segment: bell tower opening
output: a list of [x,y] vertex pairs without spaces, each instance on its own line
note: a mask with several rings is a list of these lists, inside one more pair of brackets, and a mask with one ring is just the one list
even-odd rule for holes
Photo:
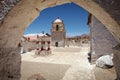
[[59,31],[59,25],[56,25],[56,31]]

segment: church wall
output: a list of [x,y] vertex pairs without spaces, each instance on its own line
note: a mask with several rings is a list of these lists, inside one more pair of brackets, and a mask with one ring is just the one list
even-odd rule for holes
[[52,42],[52,46],[55,46],[55,43],[58,42],[58,47],[64,47],[65,45],[65,32],[53,32],[51,36]]

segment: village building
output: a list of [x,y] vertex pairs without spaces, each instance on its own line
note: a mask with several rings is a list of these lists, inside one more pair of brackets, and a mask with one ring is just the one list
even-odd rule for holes
[[50,49],[50,47],[51,37],[48,35],[42,33],[40,34],[28,34],[23,36],[19,45],[21,46],[19,47],[23,47],[21,49],[21,53],[28,52],[32,50],[36,50],[34,49],[41,51],[49,51]]
[[59,17],[54,21],[52,23],[51,35],[51,39],[52,43],[51,45],[53,46],[60,47],[65,47],[65,46],[66,32],[64,23]]

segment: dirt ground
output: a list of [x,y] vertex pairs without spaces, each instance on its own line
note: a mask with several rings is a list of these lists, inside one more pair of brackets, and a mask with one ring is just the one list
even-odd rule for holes
[[69,47],[61,48],[63,47],[57,48],[53,47],[52,50],[52,54],[44,56],[37,56],[35,55],[35,51],[29,52],[24,54],[20,54],[22,55],[22,61],[21,76],[22,74],[21,80],[27,80],[36,74],[37,74],[43,77],[45,79],[38,79],[35,77],[30,80],[114,80],[115,78],[115,72],[114,68],[110,69],[103,69],[95,67],[95,65],[91,65],[88,61],[87,56],[88,58],[87,54],[89,51],[89,47],[87,46],[83,46],[85,47]]
[[94,72],[96,80],[115,80],[116,79],[116,75],[115,68],[114,67],[109,69],[103,69],[96,67],[92,70],[94,70]]

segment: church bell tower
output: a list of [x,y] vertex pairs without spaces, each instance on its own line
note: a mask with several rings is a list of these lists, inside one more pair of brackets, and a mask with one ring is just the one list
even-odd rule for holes
[[53,20],[52,24],[51,34],[52,46],[60,47],[64,47],[65,45],[66,32],[64,23],[59,17],[54,21]]

